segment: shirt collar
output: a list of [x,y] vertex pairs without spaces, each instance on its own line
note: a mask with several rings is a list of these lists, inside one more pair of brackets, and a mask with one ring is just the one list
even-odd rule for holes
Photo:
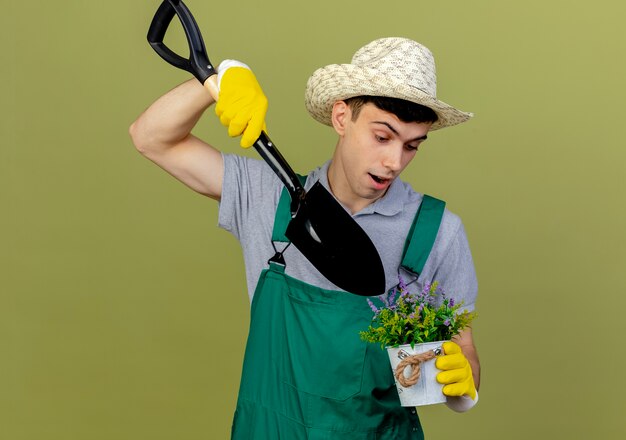
[[[387,216],[392,216],[400,212],[403,208],[403,199],[402,195],[404,191],[404,183],[397,177],[391,184],[386,194],[382,197],[358,212],[355,216],[371,214],[376,213]],[[320,167],[313,170],[308,176],[305,186],[306,192],[318,181],[332,194],[328,181],[328,169],[331,161],[329,160]]]

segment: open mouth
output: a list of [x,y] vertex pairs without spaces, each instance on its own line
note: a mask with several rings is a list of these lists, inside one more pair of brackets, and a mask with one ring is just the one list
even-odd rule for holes
[[380,184],[383,184],[389,181],[389,179],[382,178],[378,176],[374,175],[370,173],[368,173],[372,179],[376,182]]

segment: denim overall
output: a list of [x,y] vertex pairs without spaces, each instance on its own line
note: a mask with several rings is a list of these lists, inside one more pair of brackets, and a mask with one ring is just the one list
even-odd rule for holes
[[[237,405],[232,428],[232,440],[334,440],[338,439],[361,440],[416,440],[425,438],[415,408],[401,407],[386,351],[379,346],[361,341],[358,334],[371,323],[372,312],[365,298],[341,291],[321,289],[286,275],[281,254],[269,260],[269,266],[260,275],[251,307],[251,320]],[[419,275],[435,240],[445,203],[425,195],[406,242],[402,266]],[[288,193],[283,190],[276,214],[273,235],[273,241],[288,242],[284,234],[290,218]]]

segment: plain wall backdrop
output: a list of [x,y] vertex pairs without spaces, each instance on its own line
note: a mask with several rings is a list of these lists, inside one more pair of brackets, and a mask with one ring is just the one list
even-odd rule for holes
[[[438,67],[438,98],[477,115],[470,123],[433,133],[403,176],[418,190],[444,199],[465,223],[479,276],[479,317],[473,327],[484,371],[479,405],[467,414],[456,414],[441,405],[420,410],[427,439],[625,439],[623,313],[625,306],[626,221],[624,123],[626,40],[621,30],[626,7],[616,0],[577,4],[567,1],[419,1],[213,2],[186,0],[200,25],[212,62],[234,57],[251,65],[271,101],[267,122],[270,135],[297,171],[305,172],[326,160],[334,149],[335,135],[309,117],[303,106],[304,85],[313,70],[326,64],[348,62],[356,48],[380,36],[404,36],[422,42],[434,52]],[[127,130],[132,121],[157,97],[191,76],[163,62],[145,41],[148,25],[160,1],[3,1],[0,17],[0,339],[0,440],[227,439],[235,403],[248,322],[248,305],[240,250],[235,239],[217,227],[217,204],[187,189],[134,151]],[[194,132],[227,152],[240,152],[237,139],[229,139],[210,108]],[[186,47],[178,23],[165,40],[181,51]]]

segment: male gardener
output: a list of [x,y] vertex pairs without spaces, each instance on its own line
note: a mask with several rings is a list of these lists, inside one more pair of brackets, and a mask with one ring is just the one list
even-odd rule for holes
[[[193,190],[220,202],[219,225],[237,236],[243,249],[252,314],[232,439],[420,439],[424,437],[415,409],[401,408],[386,354],[379,347],[359,340],[358,331],[366,328],[372,315],[365,298],[341,291],[321,275],[285,237],[277,219],[283,214],[280,202],[283,186],[265,162],[230,154],[224,154],[190,133],[204,111],[215,102],[205,88],[194,79],[178,86],[151,105],[130,128],[132,139],[139,151]],[[437,100],[434,59],[427,48],[406,38],[384,38],[371,42],[356,52],[350,64],[330,65],[315,71],[306,87],[306,108],[317,121],[333,127],[339,138],[331,160],[307,175],[306,190],[318,181],[327,188],[369,235],[382,258],[388,290],[394,288],[401,277],[411,291],[435,280],[468,309],[473,309],[477,291],[474,267],[460,218],[445,210],[425,264],[417,270],[405,263],[404,254],[419,246],[420,236],[409,240],[411,227],[424,197],[398,178],[431,131],[464,122],[472,116]],[[220,92],[216,111],[231,136],[242,135],[241,146],[250,147],[263,129],[267,101],[252,72],[244,64],[228,61],[218,67]],[[436,361],[448,406],[457,411],[469,410],[477,400],[479,364],[470,329],[444,345],[445,354]],[[283,254],[285,265],[267,261],[278,252]]]

